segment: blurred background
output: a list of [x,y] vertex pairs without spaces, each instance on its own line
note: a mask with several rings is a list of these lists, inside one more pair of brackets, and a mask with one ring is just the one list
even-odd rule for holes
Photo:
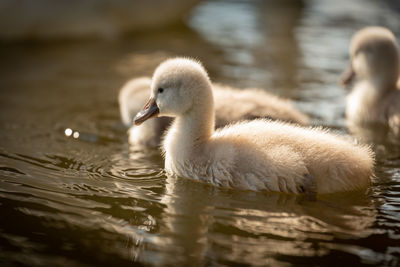
[[370,191],[365,194],[326,197],[311,203],[293,196],[221,190],[182,179],[167,178],[163,171],[163,161],[158,151],[142,151],[129,147],[125,128],[120,121],[117,99],[118,91],[128,79],[142,75],[151,76],[156,66],[166,58],[178,56],[195,57],[203,62],[213,81],[241,88],[258,87],[278,95],[292,99],[297,107],[314,118],[314,125],[324,125],[346,135],[344,115],[346,90],[338,85],[339,76],[348,64],[348,47],[352,35],[362,27],[376,25],[388,27],[400,38],[400,2],[396,0],[158,0],[0,0],[0,264],[42,266],[131,264],[156,265],[204,265],[211,266],[239,264],[248,265],[334,265],[339,261],[347,264],[396,266],[400,264],[400,146],[384,139],[378,143],[371,143],[377,155],[376,179]]

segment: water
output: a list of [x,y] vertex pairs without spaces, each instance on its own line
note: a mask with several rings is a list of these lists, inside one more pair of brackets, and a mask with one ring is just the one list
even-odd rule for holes
[[144,151],[129,147],[125,130],[120,122],[117,101],[118,90],[129,77],[151,74],[159,62],[168,57],[178,55],[193,56],[203,61],[213,80],[239,87],[264,87],[277,94],[294,99],[298,107],[314,117],[314,123],[328,126],[342,133],[346,132],[344,116],[344,99],[347,91],[339,87],[337,81],[348,60],[347,49],[351,35],[360,27],[373,24],[388,26],[400,37],[399,7],[395,1],[360,0],[348,1],[207,1],[200,4],[187,18],[184,24],[156,32],[142,33],[120,40],[15,44],[1,44],[0,49],[0,265],[88,266],[93,265],[172,265],[213,266],[238,264],[253,265],[335,265],[339,262],[348,265],[376,264],[390,266],[400,266],[400,147],[397,141],[384,138],[372,144],[377,154],[376,177],[369,191],[325,196],[313,201],[290,195],[225,190],[181,178],[166,177],[163,171],[163,161],[157,150]]

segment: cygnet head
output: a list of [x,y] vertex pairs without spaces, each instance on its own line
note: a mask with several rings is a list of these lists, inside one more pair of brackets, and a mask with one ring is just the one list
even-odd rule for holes
[[165,61],[158,66],[155,71],[152,79],[150,96],[149,100],[141,112],[139,112],[135,119],[135,124],[138,125],[152,117],[159,116],[178,117],[195,109],[207,108],[213,110],[213,98],[211,88],[211,83],[207,73],[200,62],[186,58],[173,58]]
[[391,87],[396,84],[399,74],[399,57],[398,48],[395,37],[391,31],[382,27],[366,27],[355,34],[352,39],[350,44],[351,66],[344,74],[342,78],[342,83],[345,84],[349,83],[355,75],[361,80],[367,80],[381,87]]

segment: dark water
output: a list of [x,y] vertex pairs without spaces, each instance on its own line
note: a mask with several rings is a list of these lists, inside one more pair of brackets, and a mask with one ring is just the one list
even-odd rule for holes
[[397,1],[352,0],[277,1],[205,1],[193,11],[184,24],[156,32],[137,34],[122,40],[18,44],[2,44],[0,50],[0,265],[82,266],[87,265],[170,265],[213,266],[237,264],[250,265],[352,265],[373,264],[391,266],[400,266],[400,146],[397,141],[384,138],[372,145],[377,153],[376,177],[371,188],[366,192],[341,194],[320,197],[317,201],[310,201],[294,196],[225,190],[184,179],[166,177],[163,171],[163,161],[157,150],[141,151],[129,147],[126,132],[119,120],[117,94],[119,89],[129,77],[151,74],[156,65],[167,57],[180,55],[197,57],[204,62],[213,80],[239,87],[264,87],[277,94],[294,99],[298,107],[315,118],[315,124],[323,124],[345,133],[344,102],[346,91],[336,84],[347,63],[347,49],[351,35],[360,27],[376,24],[389,27],[400,37],[400,15]]

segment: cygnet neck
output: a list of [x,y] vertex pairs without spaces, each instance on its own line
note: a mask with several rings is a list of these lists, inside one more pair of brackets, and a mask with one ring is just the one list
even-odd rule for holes
[[368,83],[372,85],[373,88],[375,88],[377,95],[381,97],[385,96],[387,93],[393,90],[395,90],[396,86],[397,80],[387,76],[383,75],[375,77],[368,79]]
[[381,96],[385,94],[390,91],[395,90],[397,82],[399,78],[400,67],[399,66],[400,62],[399,61],[399,57],[396,53],[395,58],[382,64],[375,66],[374,72],[375,74],[368,77],[369,82],[377,89]]
[[211,86],[207,84],[207,88],[202,89],[203,94],[199,95],[193,102],[193,106],[187,111],[179,116],[177,116],[174,122],[173,127],[175,131],[175,136],[174,138],[177,144],[183,149],[185,149],[181,146],[187,146],[192,147],[198,144],[208,140],[212,135],[214,131],[214,103]]

